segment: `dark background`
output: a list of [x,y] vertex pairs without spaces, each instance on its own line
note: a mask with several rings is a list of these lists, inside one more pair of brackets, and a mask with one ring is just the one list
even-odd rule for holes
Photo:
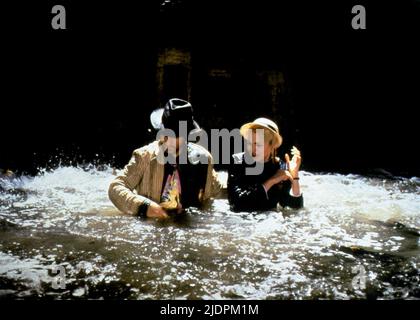
[[[192,53],[192,82],[190,99],[195,109],[198,122],[206,129],[223,127],[231,129],[260,116],[268,116],[277,121],[284,138],[281,155],[294,144],[303,151],[303,170],[381,174],[383,169],[396,175],[419,176],[417,148],[417,110],[419,105],[420,51],[417,45],[420,38],[420,4],[419,0],[395,1],[189,1],[175,0],[163,5],[158,1],[68,1],[36,3],[32,1],[4,2],[0,4],[1,36],[1,129],[0,168],[35,174],[38,168],[65,163],[99,162],[121,167],[129,160],[132,150],[152,140],[155,135],[149,131],[149,113],[164,102],[168,93],[157,90],[156,67],[159,51],[169,47],[181,47]],[[259,85],[249,70],[280,69],[286,81],[278,109],[265,108],[263,96],[254,88]],[[199,74],[210,65],[222,65],[232,71],[232,81],[225,85],[207,83]],[[64,5],[67,12],[67,30],[52,30],[51,25],[51,8],[56,4]],[[351,8],[358,3],[364,5],[367,13],[367,30],[351,29]]]

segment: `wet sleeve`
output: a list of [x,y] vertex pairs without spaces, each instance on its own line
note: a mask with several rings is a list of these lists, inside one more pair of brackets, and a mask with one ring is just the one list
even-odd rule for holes
[[285,184],[284,184],[283,188],[279,191],[278,198],[279,196],[279,202],[282,207],[289,207],[293,209],[299,209],[303,207],[304,205],[303,199],[303,195],[301,193],[300,196],[293,196],[290,194],[291,190],[291,183],[289,182]]
[[229,169],[228,176],[228,180],[227,185],[229,202],[233,211],[247,211],[257,209],[258,204],[264,203],[268,200],[266,192],[262,184],[245,184],[241,178],[241,174],[235,169],[235,164]]
[[210,171],[212,172],[211,176],[212,184],[212,196],[215,197],[219,194],[222,189],[223,188],[222,183],[219,178],[219,176],[215,170],[213,169]]
[[204,194],[204,200],[208,200],[212,197],[216,197],[220,192],[222,188],[222,184],[220,180],[218,175],[214,169],[213,162],[212,158],[209,155],[209,162],[207,168],[207,172],[205,189]]
[[116,177],[111,183],[109,187],[108,194],[111,201],[118,209],[124,213],[132,215],[137,215],[140,207],[142,209],[151,201],[143,196],[134,193],[133,191],[140,182],[148,162],[148,155],[135,150],[129,162],[125,167],[121,174]]

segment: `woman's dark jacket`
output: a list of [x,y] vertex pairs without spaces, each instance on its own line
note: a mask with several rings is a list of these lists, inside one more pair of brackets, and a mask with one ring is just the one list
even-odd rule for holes
[[228,180],[227,184],[228,190],[228,197],[232,211],[244,211],[271,210],[276,208],[278,203],[283,207],[289,207],[298,209],[303,207],[303,196],[294,197],[290,194],[291,184],[289,180],[281,182],[273,186],[266,193],[263,183],[276,173],[280,165],[278,161],[274,162],[270,160],[264,164],[263,172],[258,175],[246,175],[245,169],[255,167],[255,163],[248,165],[244,158],[244,152],[233,155],[233,162],[228,171]]

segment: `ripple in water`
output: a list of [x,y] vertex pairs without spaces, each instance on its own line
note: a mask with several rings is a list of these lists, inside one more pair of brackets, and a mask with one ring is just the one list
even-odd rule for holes
[[[140,299],[284,299],[419,298],[420,270],[419,232],[420,224],[419,178],[388,180],[351,175],[302,173],[301,183],[305,199],[305,208],[298,211],[286,209],[260,213],[231,213],[226,199],[217,199],[205,210],[191,209],[188,215],[164,222],[146,221],[120,214],[107,199],[107,188],[115,173],[111,167],[89,168],[61,167],[53,171],[45,171],[36,177],[0,178],[0,296],[14,298],[41,297],[55,299],[96,299],[117,298]],[[364,269],[366,278],[366,289],[354,287],[354,267]],[[53,267],[63,268],[53,273]],[[61,282],[61,270],[66,280]]]

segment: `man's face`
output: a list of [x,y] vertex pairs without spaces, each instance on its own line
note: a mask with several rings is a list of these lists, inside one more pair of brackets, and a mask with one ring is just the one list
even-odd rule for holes
[[166,136],[166,144],[168,152],[168,153],[174,156],[177,156],[179,152],[180,148],[185,142],[185,138],[181,137],[178,137],[178,138],[168,136],[167,138]]

